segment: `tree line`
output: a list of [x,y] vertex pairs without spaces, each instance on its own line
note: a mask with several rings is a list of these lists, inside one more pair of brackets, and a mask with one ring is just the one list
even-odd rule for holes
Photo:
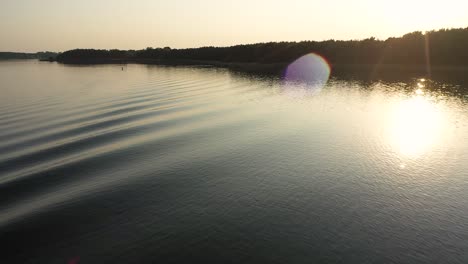
[[417,65],[441,65],[468,66],[468,28],[460,28],[458,29],[444,29],[425,32],[416,31],[400,37],[394,37],[383,40],[379,40],[374,37],[361,40],[336,40],[289,42],[274,42],[232,46],[228,47],[208,47],[181,49],[161,48],[148,48],[140,50],[112,50],[78,49],[63,52],[56,57],[57,61],[65,63],[71,63],[128,62],[157,62],[188,61],[234,63],[256,63],[263,64],[288,63],[304,55],[312,52],[322,55],[332,64],[394,64]]
[[34,59],[49,60],[53,60],[57,57],[57,53],[53,52],[45,52],[29,53],[9,52],[0,52],[0,60],[22,59]]

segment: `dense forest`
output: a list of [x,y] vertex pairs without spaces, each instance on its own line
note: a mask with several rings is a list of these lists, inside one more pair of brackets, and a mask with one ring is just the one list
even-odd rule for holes
[[0,60],[22,59],[32,59],[49,60],[53,60],[57,57],[57,53],[51,52],[46,52],[28,53],[8,52],[0,52]]
[[58,55],[57,61],[64,63],[101,63],[124,62],[157,63],[184,63],[192,62],[212,64],[221,63],[227,64],[236,63],[275,64],[286,64],[306,54],[313,52],[322,55],[333,65],[363,64],[370,65],[380,64],[399,65],[422,65],[461,66],[468,66],[468,28],[462,29],[445,29],[434,31],[409,33],[401,37],[394,37],[383,40],[372,38],[361,40],[337,40],[290,42],[276,42],[241,45],[226,47],[208,47],[181,49],[161,48],[148,48],[141,50],[106,50],[78,49],[67,51]]

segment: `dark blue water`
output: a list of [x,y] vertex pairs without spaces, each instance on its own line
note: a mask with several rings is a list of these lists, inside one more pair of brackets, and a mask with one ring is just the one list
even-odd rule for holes
[[468,98],[461,86],[423,80],[418,76],[407,82],[363,82],[332,79],[319,92],[301,84],[285,83],[275,78],[246,76],[221,69],[127,65],[69,67],[53,63],[25,62],[0,62],[0,223],[1,263],[339,263],[466,263],[468,259]]

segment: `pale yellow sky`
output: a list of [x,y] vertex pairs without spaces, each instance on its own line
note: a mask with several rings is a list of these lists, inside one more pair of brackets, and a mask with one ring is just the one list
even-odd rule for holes
[[468,0],[427,1],[413,0],[328,0],[324,1],[310,0],[152,0],[0,0],[0,51],[62,51],[75,48],[103,48],[136,49],[169,46],[176,48],[208,46],[225,46],[257,42],[341,39],[360,39],[372,36],[382,39],[418,30],[426,30],[457,27],[468,27]]

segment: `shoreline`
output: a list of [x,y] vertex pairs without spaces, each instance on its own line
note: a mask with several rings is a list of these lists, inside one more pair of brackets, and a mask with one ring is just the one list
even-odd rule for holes
[[[256,74],[282,74],[289,64],[284,62],[280,63],[253,63],[212,61],[204,60],[172,60],[150,59],[90,59],[88,60],[78,60],[60,61],[54,60],[55,62],[66,65],[84,65],[117,64],[137,64],[150,65],[173,66],[190,66],[209,67],[226,68],[235,71]],[[468,74],[468,66],[459,65],[441,65],[431,66],[429,73],[426,65],[385,64],[330,64],[332,75],[344,76],[351,75],[357,75],[361,77],[366,76],[370,79],[378,79],[382,77],[388,77],[394,75],[408,75],[412,76],[417,75],[420,77],[431,77],[449,73],[456,74]],[[50,59],[45,61],[53,62]]]
[[246,63],[226,62],[216,61],[194,60],[171,60],[149,59],[83,59],[85,60],[54,61],[58,63],[68,65],[84,65],[117,64],[137,64],[150,65],[173,66],[196,66],[205,67],[207,66],[212,67],[225,68],[247,72],[258,73],[271,73],[269,74],[280,73],[289,63]]

